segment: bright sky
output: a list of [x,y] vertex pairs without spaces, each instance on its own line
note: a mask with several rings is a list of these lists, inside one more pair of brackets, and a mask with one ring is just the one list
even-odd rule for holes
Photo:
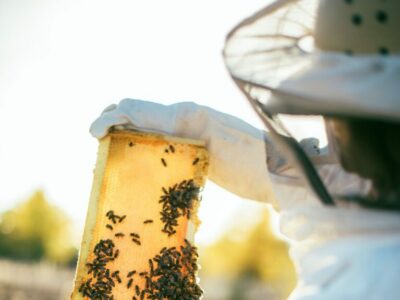
[[[66,211],[74,219],[78,233],[82,230],[92,181],[92,172],[96,158],[97,142],[87,131],[91,123],[106,106],[127,97],[151,100],[162,103],[170,103],[189,100],[235,115],[254,125],[259,124],[244,99],[231,81],[224,67],[221,55],[225,34],[243,18],[265,5],[267,0],[237,1],[233,0],[112,0],[0,0],[0,132],[0,211],[11,207],[23,200],[35,189],[43,188],[51,201]],[[208,243],[214,240],[246,203],[212,184],[208,184],[204,194],[201,214],[203,225],[198,236],[199,243]],[[254,211],[259,208],[250,203]]]

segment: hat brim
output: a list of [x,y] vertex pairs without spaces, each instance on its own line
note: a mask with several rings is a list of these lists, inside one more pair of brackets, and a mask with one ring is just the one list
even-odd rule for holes
[[371,55],[350,56],[343,53],[330,53],[313,50],[313,28],[318,0],[279,0],[249,18],[244,20],[228,34],[223,54],[226,65],[233,79],[248,96],[261,102],[266,110],[273,113],[302,114],[314,114],[330,116],[358,117],[396,121],[400,121],[400,56],[396,55],[387,56]]

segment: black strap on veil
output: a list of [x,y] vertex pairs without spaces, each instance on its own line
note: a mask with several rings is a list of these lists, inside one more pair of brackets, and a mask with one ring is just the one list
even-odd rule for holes
[[264,106],[260,102],[249,97],[247,93],[244,93],[255,111],[262,121],[268,130],[272,139],[284,153],[290,161],[294,163],[310,187],[321,202],[326,205],[335,205],[334,201],[324,184],[318,173],[309,158],[296,140],[291,135],[279,119],[274,115],[268,112]]

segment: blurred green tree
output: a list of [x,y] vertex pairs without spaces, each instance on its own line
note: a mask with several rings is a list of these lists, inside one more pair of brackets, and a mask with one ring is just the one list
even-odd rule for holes
[[27,260],[31,261],[46,260],[56,263],[71,265],[76,258],[76,254],[77,250],[72,246],[71,224],[67,216],[59,209],[48,202],[42,190],[38,190],[31,195],[27,200],[14,208],[0,215],[0,257],[4,257],[17,260]]
[[203,249],[200,256],[203,275],[220,277],[228,279],[233,283],[234,281],[231,299],[246,299],[246,288],[256,281],[262,282],[272,288],[279,294],[280,298],[285,299],[293,289],[296,283],[296,277],[293,264],[288,254],[288,244],[284,241],[276,236],[272,229],[269,210],[265,209],[258,223],[250,225],[243,222],[238,222],[218,241],[214,244]]

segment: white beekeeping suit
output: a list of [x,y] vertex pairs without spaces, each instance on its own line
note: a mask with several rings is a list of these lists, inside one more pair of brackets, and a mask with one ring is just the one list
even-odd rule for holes
[[[134,128],[139,130],[165,133],[182,137],[204,140],[210,153],[210,180],[241,197],[272,203],[280,215],[280,229],[292,242],[291,254],[296,264],[299,283],[289,299],[400,299],[400,286],[397,282],[400,277],[400,213],[396,210],[367,208],[354,201],[334,201],[334,205],[326,205],[305,183],[304,174],[296,169],[270,133],[259,130],[234,117],[194,103],[179,103],[167,106],[147,101],[124,99],[119,104],[108,107],[92,125],[91,132],[97,139],[105,136],[110,128]],[[400,121],[400,56],[400,38],[397,32],[400,27],[400,1],[346,1],[342,0],[308,1],[285,0],[276,2],[243,22],[229,34],[224,52],[226,64],[233,78],[248,98],[257,103],[261,112],[313,114],[350,117],[355,116],[368,120],[383,120]],[[312,138],[301,141],[300,146],[309,157],[329,194],[356,198],[367,197],[375,184],[368,179],[346,171],[338,161],[336,151],[341,150],[337,128],[328,126],[329,152],[319,150],[317,140]],[[308,53],[299,46],[306,36],[312,38],[319,49]]]

